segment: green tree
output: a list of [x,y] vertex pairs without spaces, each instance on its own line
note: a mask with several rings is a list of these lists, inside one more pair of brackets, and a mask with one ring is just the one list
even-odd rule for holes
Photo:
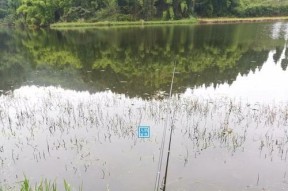
[[235,14],[236,9],[240,6],[240,0],[194,0],[194,6],[196,14],[200,16],[206,16],[210,17],[215,16],[227,16]]
[[64,13],[64,9],[68,7],[70,5],[70,1],[68,0],[21,0],[21,4],[17,10],[17,14],[18,14],[24,18],[25,23],[28,23],[29,25],[44,26],[48,25],[50,23],[58,21],[63,13]]
[[11,24],[17,19],[16,14],[16,10],[19,6],[20,4],[20,0],[0,0],[0,19],[4,19],[6,23]]
[[4,18],[7,14],[8,2],[5,0],[0,0],[0,19]]
[[153,0],[141,0],[140,2],[142,6],[142,15],[143,13],[142,17],[147,20],[151,20],[154,16],[155,14],[155,10],[156,10],[154,5],[155,3],[155,1]]
[[70,3],[68,7],[67,5],[62,18],[62,19],[66,21],[76,21],[80,19],[85,19],[83,20],[94,18],[100,18],[100,20],[103,16],[104,18],[113,17],[113,16],[118,13],[114,10],[118,9],[115,7],[119,5],[115,2],[118,0],[70,0]]

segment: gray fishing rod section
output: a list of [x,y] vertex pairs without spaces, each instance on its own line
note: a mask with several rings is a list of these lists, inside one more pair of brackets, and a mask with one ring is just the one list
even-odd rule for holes
[[[155,182],[154,191],[158,191],[160,190],[165,191],[166,189],[167,178],[168,174],[169,162],[171,150],[172,136],[173,126],[169,122],[170,116],[172,111],[171,110],[171,102],[173,87],[175,75],[176,65],[176,61],[174,61],[174,68],[173,70],[171,82],[169,95],[168,106],[167,105],[168,108],[165,120],[164,127],[161,144],[160,149],[160,153],[158,162],[158,166],[156,176]],[[162,168],[164,161],[164,150],[166,141],[166,137],[168,126],[170,124],[170,132],[168,146],[166,161],[164,173],[164,175],[162,179],[162,184],[160,187],[160,182],[161,178]]]

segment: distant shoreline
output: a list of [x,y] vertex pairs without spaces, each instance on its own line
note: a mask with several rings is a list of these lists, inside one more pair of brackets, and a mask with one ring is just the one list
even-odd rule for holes
[[[62,22],[50,24],[50,28],[53,29],[71,29],[90,28],[113,27],[122,27],[145,26],[150,26],[173,25],[177,25],[200,24],[218,24],[241,23],[247,23],[266,22],[279,21],[288,20],[288,16],[282,16],[280,17],[262,17],[240,18],[227,17],[211,18],[197,18],[177,20],[161,21],[163,20],[155,21],[146,21],[142,20],[136,21],[111,21],[89,22]],[[4,26],[6,24],[4,23],[0,23],[0,26]]]
[[198,18],[197,21],[198,23],[203,24],[213,24],[230,23],[247,23],[262,22],[279,21],[284,20],[288,20],[288,16],[283,16],[279,17],[260,17],[242,18],[207,18]]
[[134,26],[142,26],[161,25],[175,25],[190,24],[194,24],[198,22],[197,19],[193,18],[194,19],[173,20],[165,21],[158,20],[160,21],[146,21],[142,20],[136,21],[110,21],[90,22],[62,22],[51,24],[50,27],[52,29],[59,29],[82,28],[93,28],[106,27],[127,26],[125,27]]

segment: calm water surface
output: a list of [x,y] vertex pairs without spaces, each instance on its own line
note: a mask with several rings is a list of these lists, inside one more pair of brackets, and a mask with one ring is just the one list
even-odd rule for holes
[[[25,174],[34,184],[44,178],[57,181],[61,186],[64,178],[76,189],[83,185],[83,190],[153,190],[158,169],[161,142],[166,124],[168,124],[164,154],[166,159],[168,140],[171,125],[173,129],[173,137],[167,184],[167,190],[196,190],[203,191],[222,190],[226,191],[255,190],[288,190],[287,168],[288,140],[288,51],[287,47],[288,31],[288,22],[273,23],[218,25],[170,26],[160,27],[131,28],[107,28],[73,31],[59,31],[49,30],[27,31],[12,29],[0,29],[0,183],[3,188],[18,187]],[[138,139],[137,130],[138,125],[150,125],[152,136],[148,139]],[[174,63],[176,67],[172,99],[167,97],[169,91]],[[161,171],[161,182],[163,177],[164,166]]]

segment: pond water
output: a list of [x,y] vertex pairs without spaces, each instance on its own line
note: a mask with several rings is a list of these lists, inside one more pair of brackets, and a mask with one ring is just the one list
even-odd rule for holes
[[[82,185],[84,190],[154,190],[157,180],[157,172],[160,171],[160,186],[164,176],[169,138],[172,126],[173,131],[166,190],[232,191],[249,190],[288,190],[287,168],[288,140],[288,52],[287,48],[288,22],[268,23],[147,27],[131,28],[106,28],[69,31],[42,30],[30,31],[2,28],[0,34],[0,188],[18,188],[25,175],[33,183],[39,182],[43,179],[55,180],[62,187],[64,178],[76,190]],[[150,126],[151,134],[150,138],[138,138],[138,128],[141,124]],[[172,98],[168,97],[174,66],[175,72]],[[162,149],[163,161],[159,163]],[[165,136],[165,145],[161,145]]]

